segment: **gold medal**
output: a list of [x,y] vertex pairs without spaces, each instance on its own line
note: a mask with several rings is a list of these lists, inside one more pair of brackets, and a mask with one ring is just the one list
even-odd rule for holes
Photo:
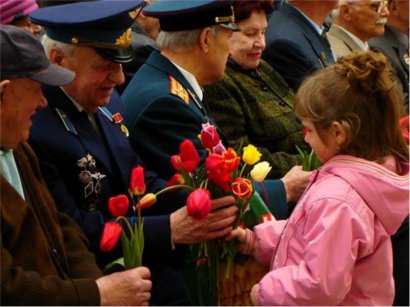
[[126,137],[129,137],[129,132],[127,128],[124,124],[120,124],[120,128],[123,133],[124,133]]
[[410,65],[410,61],[409,54],[407,53],[405,53],[403,57],[404,57],[404,60],[407,65]]

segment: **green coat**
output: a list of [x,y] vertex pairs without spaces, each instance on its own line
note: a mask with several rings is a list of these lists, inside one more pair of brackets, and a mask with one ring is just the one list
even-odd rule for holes
[[99,291],[95,280],[102,275],[96,264],[94,256],[87,250],[86,239],[81,230],[73,220],[64,214],[57,212],[55,204],[41,176],[39,167],[36,157],[28,145],[24,144],[13,152],[20,175],[24,191],[25,201],[20,195],[6,180],[3,176],[0,176],[1,236],[1,305],[99,305],[100,301]]
[[280,178],[294,165],[302,163],[295,146],[308,149],[308,145],[303,141],[303,126],[293,113],[294,101],[294,94],[279,74],[274,71],[266,62],[261,60],[258,70],[244,71],[236,64],[230,60],[222,80],[206,87],[204,91],[204,100],[208,105],[215,120],[229,141],[229,145],[236,149],[251,144],[258,147],[259,151],[263,154],[262,161],[268,161],[272,166],[272,170],[269,175],[270,178]]

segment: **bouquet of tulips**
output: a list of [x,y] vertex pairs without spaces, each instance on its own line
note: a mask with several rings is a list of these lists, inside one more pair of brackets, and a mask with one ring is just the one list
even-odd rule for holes
[[[124,256],[116,260],[106,266],[104,270],[109,270],[113,265],[118,264],[127,269],[142,266],[142,257],[144,248],[143,219],[141,215],[141,210],[148,208],[155,204],[159,195],[169,190],[180,187],[176,186],[162,189],[156,193],[148,193],[144,195],[146,191],[146,187],[144,179],[144,170],[142,166],[138,165],[132,169],[130,178],[129,193],[130,197],[124,194],[109,198],[108,209],[110,213],[116,220],[105,223],[100,243],[100,249],[104,252],[111,252],[117,244],[121,237],[122,255]],[[127,216],[130,216],[130,199],[132,200],[132,210],[134,215],[136,215],[136,221],[133,228]],[[127,228],[127,233],[123,228]]]
[[[208,123],[203,125],[199,137],[203,146],[208,153],[203,164],[194,144],[189,140],[181,141],[179,154],[171,157],[171,163],[176,172],[168,183],[171,186],[176,185],[189,187],[190,193],[187,199],[187,212],[193,219],[205,219],[212,209],[211,199],[227,195],[233,195],[236,199],[235,203],[238,208],[237,215],[233,227],[241,226],[252,227],[256,224],[272,219],[272,215],[255,190],[254,184],[262,182],[272,168],[268,162],[260,162],[261,154],[252,144],[243,148],[243,152],[241,156],[232,148],[225,148],[222,143],[215,127]],[[197,267],[195,272],[199,272],[200,267],[207,265],[209,270],[207,276],[196,276],[205,282],[207,296],[212,291],[212,287],[218,284],[217,272],[219,261],[225,263],[225,278],[229,278],[233,262],[240,258],[236,250],[236,241],[221,240],[206,242],[192,248]],[[201,295],[197,295],[198,300],[197,304],[204,305]],[[215,306],[216,300],[209,300]]]

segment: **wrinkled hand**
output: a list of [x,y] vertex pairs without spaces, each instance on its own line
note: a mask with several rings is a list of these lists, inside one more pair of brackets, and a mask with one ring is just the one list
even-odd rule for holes
[[252,287],[250,295],[251,303],[255,306],[259,306],[258,294],[259,290],[259,286],[260,285],[256,284]]
[[202,220],[196,220],[189,216],[185,207],[183,207],[171,214],[170,220],[171,224],[171,233],[172,239],[175,244],[191,244],[198,243],[226,236],[232,231],[232,225],[236,217],[237,208],[234,204],[235,199],[231,196],[227,196],[212,201],[212,211],[209,213],[208,217]]
[[151,296],[150,292],[152,285],[151,281],[149,280],[150,276],[150,271],[145,267],[139,267],[134,269],[108,275],[100,278],[96,280],[100,293],[100,305],[105,306],[125,305],[128,306],[148,306],[148,302]]
[[294,202],[298,201],[303,192],[308,185],[310,176],[313,173],[310,171],[303,171],[301,166],[296,166],[292,167],[292,169],[288,171],[285,175],[281,180],[283,181],[285,187],[286,193],[287,202],[294,201]]

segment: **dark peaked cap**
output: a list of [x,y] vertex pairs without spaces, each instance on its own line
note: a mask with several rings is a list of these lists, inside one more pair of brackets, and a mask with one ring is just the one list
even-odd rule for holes
[[121,63],[125,63],[131,61],[133,56],[133,51],[131,45],[131,31],[130,27],[133,23],[142,6],[143,0],[96,0],[94,1],[78,2],[42,8],[37,10],[30,14],[30,19],[33,23],[41,25],[44,27],[47,34],[51,39],[73,45],[93,47],[101,56],[111,61]]
[[219,25],[236,31],[240,30],[235,23],[234,14],[232,6],[233,0],[157,0],[157,1],[145,7],[143,11],[146,16],[154,17],[159,19],[161,30],[170,32],[175,31],[180,31],[204,28],[210,26]]

